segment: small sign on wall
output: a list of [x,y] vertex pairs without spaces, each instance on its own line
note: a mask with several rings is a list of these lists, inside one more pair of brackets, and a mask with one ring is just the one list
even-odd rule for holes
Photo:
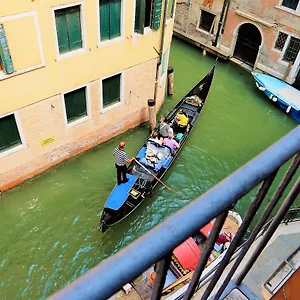
[[55,137],[53,136],[51,137],[50,137],[41,141],[41,145],[42,147],[47,145],[55,141]]

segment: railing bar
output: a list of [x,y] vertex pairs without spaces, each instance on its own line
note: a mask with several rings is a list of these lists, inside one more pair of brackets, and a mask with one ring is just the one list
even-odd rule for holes
[[163,288],[165,283],[166,277],[170,264],[171,260],[172,252],[169,252],[168,254],[164,256],[164,258],[160,260],[156,263],[157,269],[157,274],[155,278],[153,287],[153,291],[151,295],[151,300],[156,300],[161,299],[161,296]]
[[[208,287],[204,293],[202,298],[203,300],[207,299],[210,294],[216,285],[222,274],[229,262],[231,257],[238,246],[242,238],[246,232],[250,225],[256,213],[264,199],[266,195],[276,176],[278,169],[270,175],[265,179],[262,185],[256,195],[242,223],[231,243],[225,255],[215,273]],[[230,279],[230,277],[228,281],[225,286],[224,282],[216,294],[215,298],[218,299],[227,285]]]
[[256,248],[247,262],[245,266],[237,278],[236,283],[238,286],[242,282],[245,277],[250,270],[257,259],[261,252],[265,247],[273,235],[275,231],[280,224],[282,219],[289,209],[299,194],[300,190],[300,178],[298,178],[297,181],[286,198],[273,220],[262,239]]
[[219,291],[223,292],[229,282],[246,254],[254,241],[257,235],[260,231],[264,225],[271,213],[281,197],[284,191],[292,179],[298,168],[300,163],[300,152],[295,157],[288,170],[284,176],[277,189],[274,195],[267,206],[262,216],[248,238],[238,257],[231,268],[217,294],[219,296],[221,295]]
[[204,269],[206,265],[210,255],[214,247],[214,245],[217,239],[228,214],[228,210],[221,214],[217,217],[211,232],[208,240],[201,254],[201,256],[194,272],[190,283],[188,289],[185,294],[184,296],[184,300],[187,300],[192,298],[195,291],[199,282],[199,280]]

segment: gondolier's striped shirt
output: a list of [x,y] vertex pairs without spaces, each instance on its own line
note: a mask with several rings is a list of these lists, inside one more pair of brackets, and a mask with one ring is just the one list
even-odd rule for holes
[[128,160],[128,158],[126,152],[122,150],[117,147],[116,147],[113,152],[113,157],[114,155],[116,165],[121,166],[125,165],[127,160]]

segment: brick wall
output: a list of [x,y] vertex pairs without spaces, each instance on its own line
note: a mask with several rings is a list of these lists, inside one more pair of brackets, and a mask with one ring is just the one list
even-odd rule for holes
[[[3,192],[14,187],[24,181],[68,159],[140,124],[148,120],[148,114],[147,99],[153,98],[156,66],[156,59],[154,59],[125,70],[123,74],[124,84],[124,103],[108,112],[100,113],[100,79],[96,80],[88,84],[90,109],[90,119],[80,124],[70,127],[66,127],[62,97],[60,94],[41,101],[35,104],[22,108],[18,112],[22,130],[26,140],[26,146],[24,149],[3,157],[0,160],[0,191]],[[164,96],[166,77],[160,82],[158,94],[157,111],[163,102]],[[54,135],[55,141],[45,146],[41,146],[41,141]]]

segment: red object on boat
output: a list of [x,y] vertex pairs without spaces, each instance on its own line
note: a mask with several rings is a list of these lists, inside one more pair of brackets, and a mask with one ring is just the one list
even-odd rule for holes
[[205,225],[205,226],[200,229],[200,231],[207,239],[209,235],[209,231],[210,233],[213,227],[213,224],[209,222],[209,223]]
[[189,270],[194,270],[198,262],[201,252],[199,248],[195,242],[192,237],[191,237],[174,249],[173,253],[180,263],[184,269]]

